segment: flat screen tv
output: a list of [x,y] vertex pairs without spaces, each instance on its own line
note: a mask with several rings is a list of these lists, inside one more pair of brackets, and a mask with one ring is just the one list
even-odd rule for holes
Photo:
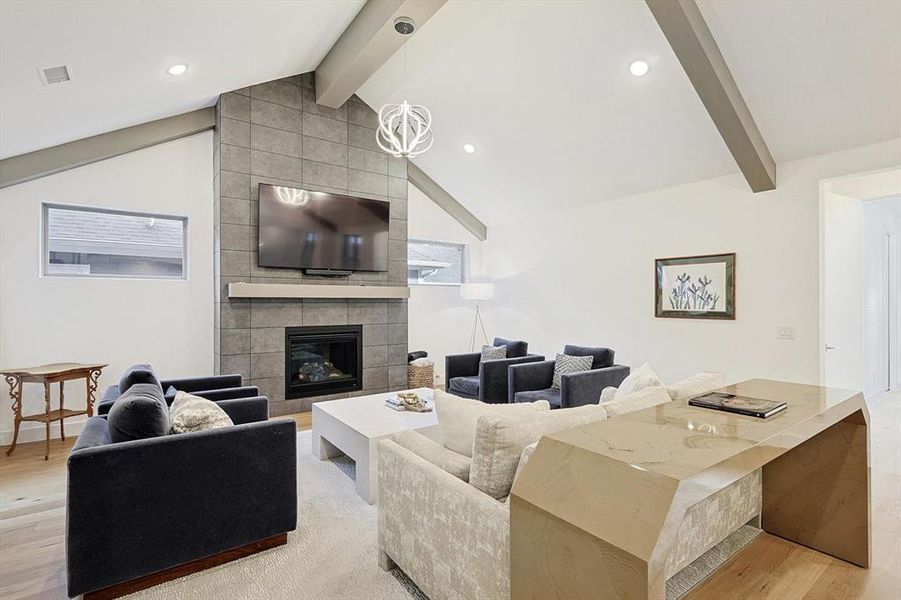
[[258,265],[265,267],[350,271],[388,271],[389,202],[265,184],[259,184],[259,228]]

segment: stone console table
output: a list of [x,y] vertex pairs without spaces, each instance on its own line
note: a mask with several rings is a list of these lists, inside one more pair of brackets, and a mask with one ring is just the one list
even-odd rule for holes
[[514,600],[553,598],[649,598],[662,600],[666,595],[667,563],[678,544],[677,535],[689,509],[762,468],[762,530],[864,567],[870,563],[870,500],[868,411],[861,393],[765,380],[752,380],[724,388],[729,393],[788,402],[788,409],[765,420],[688,406],[686,402],[674,402],[544,437],[511,491],[511,595]]

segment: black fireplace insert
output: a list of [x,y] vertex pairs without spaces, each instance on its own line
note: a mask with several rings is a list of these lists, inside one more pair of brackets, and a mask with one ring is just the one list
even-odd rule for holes
[[285,397],[289,399],[353,391],[362,389],[362,325],[357,325],[339,326],[291,327],[285,329],[285,370],[286,382]]

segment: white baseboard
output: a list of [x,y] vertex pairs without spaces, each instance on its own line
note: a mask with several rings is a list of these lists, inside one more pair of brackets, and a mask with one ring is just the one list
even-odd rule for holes
[[[43,423],[31,422],[23,422],[20,427],[17,443],[19,444],[28,442],[41,441],[45,441],[45,427]],[[65,430],[67,438],[73,437],[77,437],[82,430],[87,417],[85,416],[79,416],[66,419],[65,424]],[[13,429],[0,431],[0,446],[8,446],[12,443],[13,435]],[[53,422],[50,429],[51,439],[60,439],[59,422]]]

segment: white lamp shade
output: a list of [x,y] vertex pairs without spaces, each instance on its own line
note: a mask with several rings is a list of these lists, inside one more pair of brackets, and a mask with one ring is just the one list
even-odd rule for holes
[[493,298],[494,294],[494,283],[465,283],[461,285],[461,298],[465,300],[489,300]]

